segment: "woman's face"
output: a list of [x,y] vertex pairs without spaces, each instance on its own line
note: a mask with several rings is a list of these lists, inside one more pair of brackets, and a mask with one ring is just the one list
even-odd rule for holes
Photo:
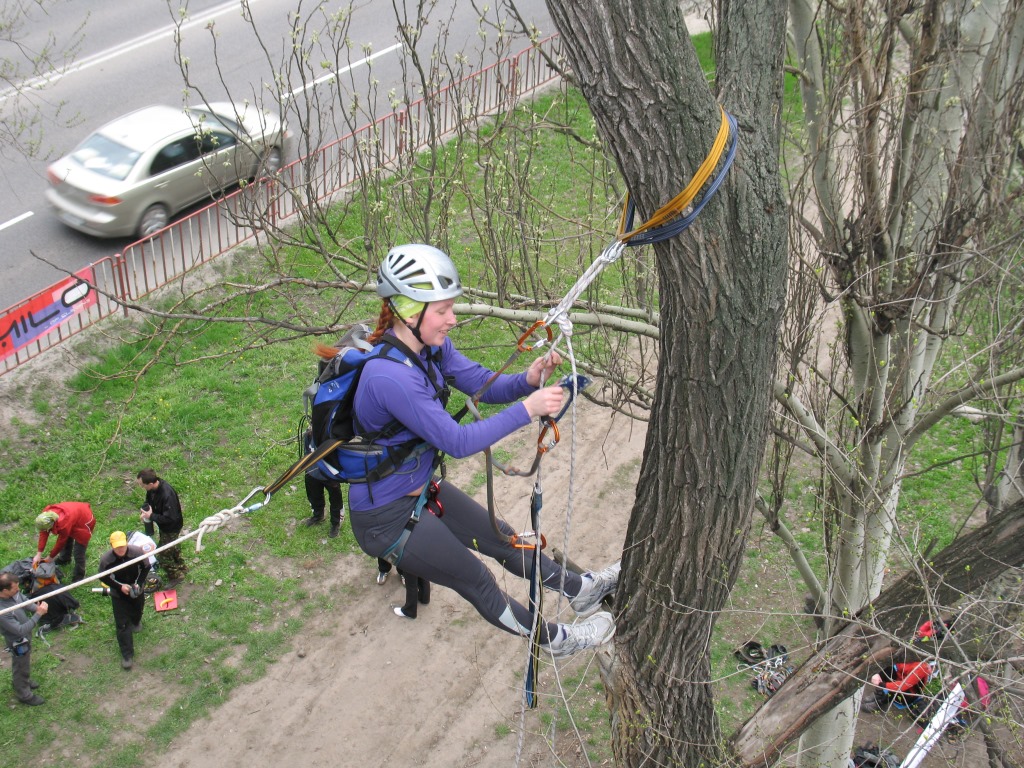
[[[451,329],[458,323],[453,309],[456,299],[450,299],[429,303],[423,313],[423,319],[419,329],[423,343],[429,346],[440,346]],[[408,321],[410,326],[415,327],[418,317],[413,317]]]

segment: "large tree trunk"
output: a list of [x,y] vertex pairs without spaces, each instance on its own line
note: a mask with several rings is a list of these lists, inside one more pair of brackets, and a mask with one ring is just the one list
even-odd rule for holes
[[[737,575],[744,547],[765,440],[770,391],[784,291],[786,229],[778,169],[782,62],[785,12],[780,2],[724,3],[716,51],[720,101],[740,122],[740,151],[725,184],[688,233],[656,245],[661,294],[661,337],[657,392],[624,553],[622,578],[617,597],[618,630],[615,659],[608,669],[615,754],[620,765],[696,765],[718,761],[721,741],[708,679],[711,630]],[[602,134],[618,164],[641,215],[645,217],[681,191],[710,148],[722,118],[697,61],[678,5],[673,2],[620,2],[595,4],[575,0],[548,4],[562,35],[568,58]]]
[[927,582],[913,570],[883,592],[857,619],[844,627],[805,662],[771,699],[731,737],[731,746],[738,765],[753,768],[774,765],[788,745],[801,736],[814,721],[855,693],[868,677],[903,647],[924,618],[929,616],[929,606],[952,604],[962,594],[973,592],[1009,568],[1024,565],[1024,503],[1018,503],[978,529],[956,540],[929,563]]

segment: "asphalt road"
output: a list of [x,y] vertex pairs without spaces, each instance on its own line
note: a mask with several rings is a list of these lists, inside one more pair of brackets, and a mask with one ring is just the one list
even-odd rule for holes
[[[82,44],[65,70],[51,73],[47,85],[34,92],[50,116],[55,105],[61,105],[63,121],[73,117],[73,126],[48,116],[43,138],[52,158],[68,152],[93,129],[116,116],[155,102],[176,105],[231,99],[264,100],[272,90],[301,96],[305,85],[288,70],[290,30],[296,9],[307,18],[319,4],[292,0],[247,0],[251,24],[243,15],[240,0],[187,0],[187,19],[179,28],[193,88],[189,94],[176,56],[176,26],[166,0],[75,0],[52,3],[41,10],[29,4],[34,15],[22,42],[27,50],[39,50],[48,34],[65,46],[81,24]],[[51,213],[45,199],[47,159],[26,159],[5,153],[0,178],[0,252],[4,279],[0,281],[0,311],[54,283],[66,274],[121,250],[130,239],[94,239],[63,226]],[[369,90],[369,64],[362,60],[372,56],[372,79],[380,82],[376,92],[384,95],[401,84],[408,53],[398,42],[397,26],[391,0],[372,0],[354,5],[347,35],[354,45],[346,61],[354,66],[347,74],[351,88]],[[424,54],[442,33],[446,51],[465,51],[470,61],[484,60],[488,46],[481,40],[477,15],[466,1],[442,0],[434,10],[419,48]],[[520,3],[527,17],[544,31],[553,31],[542,0]],[[296,159],[297,141],[285,161]],[[289,79],[273,85],[281,72]],[[527,46],[524,39],[514,50]],[[336,137],[324,134],[322,142]]]

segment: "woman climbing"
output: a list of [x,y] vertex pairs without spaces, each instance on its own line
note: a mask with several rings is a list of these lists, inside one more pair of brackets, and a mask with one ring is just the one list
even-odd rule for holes
[[[526,637],[531,629],[530,611],[501,591],[495,579],[474,552],[491,557],[511,573],[526,579],[528,554],[494,532],[486,509],[448,482],[431,482],[441,452],[459,458],[472,455],[542,416],[556,414],[562,405],[562,388],[542,385],[561,361],[557,353],[536,359],[523,374],[497,376],[481,398],[486,403],[513,403],[485,420],[459,425],[445,410],[449,384],[465,394],[476,394],[494,373],[457,352],[447,334],[457,323],[452,306],[463,290],[456,269],[446,254],[430,245],[410,244],[392,248],[379,268],[377,292],[383,303],[371,344],[387,343],[387,354],[369,359],[362,370],[353,403],[356,425],[360,433],[384,435],[375,442],[386,446],[408,445],[411,440],[424,441],[426,450],[414,452],[383,478],[350,485],[351,528],[365,553],[390,560],[407,574],[453,589],[472,604],[487,621],[508,632]],[[541,556],[543,585],[552,590],[563,589],[579,619],[572,624],[546,623],[540,627],[540,642],[558,659],[611,640],[616,630],[612,614],[598,610],[602,599],[618,586],[619,564],[580,576]],[[320,354],[331,355],[335,350],[325,347]]]

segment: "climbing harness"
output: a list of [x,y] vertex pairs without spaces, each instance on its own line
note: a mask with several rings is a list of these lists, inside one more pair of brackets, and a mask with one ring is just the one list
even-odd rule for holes
[[443,516],[443,505],[438,499],[439,485],[435,482],[430,480],[424,487],[417,500],[410,518],[399,537],[380,557],[398,568],[404,553],[406,544],[415,526],[421,518],[423,510],[433,504],[432,512],[439,518]]

